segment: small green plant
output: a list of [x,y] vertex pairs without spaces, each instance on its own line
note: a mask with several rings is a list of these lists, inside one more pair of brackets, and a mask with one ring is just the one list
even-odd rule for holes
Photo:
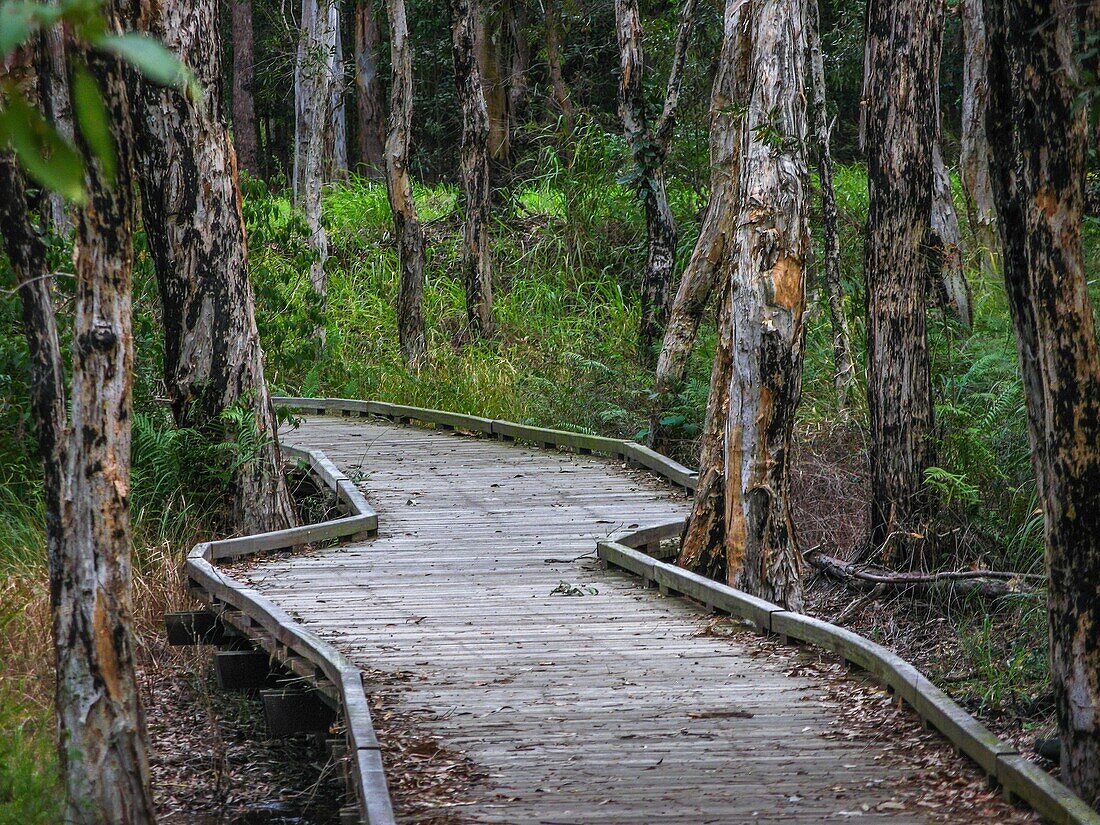
[[63,792],[60,781],[50,722],[49,718],[37,718],[34,712],[28,710],[11,690],[0,683],[0,825],[51,825],[61,821]]

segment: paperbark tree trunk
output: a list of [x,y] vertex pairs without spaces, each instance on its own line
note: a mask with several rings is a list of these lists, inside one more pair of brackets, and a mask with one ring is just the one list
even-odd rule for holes
[[423,288],[424,239],[415,204],[408,169],[408,159],[413,108],[413,49],[410,41],[404,0],[387,0],[392,70],[389,129],[385,152],[388,196],[392,211],[399,254],[400,280],[397,314],[397,321],[402,355],[413,368],[419,367],[425,358],[427,348],[422,304]]
[[31,368],[31,403],[40,457],[43,465],[47,553],[52,595],[59,591],[62,571],[62,502],[65,483],[68,414],[62,353],[50,281],[52,274],[48,265],[46,246],[30,222],[31,206],[26,193],[26,181],[11,151],[0,152],[0,234],[19,287],[24,333],[27,342]]
[[340,7],[334,2],[331,7],[334,40],[332,70],[332,83],[330,87],[330,101],[328,115],[326,122],[326,152],[329,162],[328,167],[330,173],[325,177],[330,181],[347,179],[349,171],[345,96],[346,82],[344,63]]
[[1089,140],[1088,107],[1080,105],[1081,71],[1074,54],[1081,51],[1073,36],[1100,36],[1100,3],[1067,4],[1056,0],[1008,0],[985,3],[989,48],[989,99],[985,125],[992,151],[991,179],[1004,256],[1003,270],[1023,376],[1035,470],[1045,518],[1051,668],[1062,751],[1062,780],[1094,807],[1100,804],[1100,564],[1100,358],[1081,242],[1083,186]]
[[232,0],[233,68],[233,93],[232,97],[233,139],[239,168],[254,176],[260,175],[254,95],[254,41],[251,0]]
[[531,60],[530,45],[527,34],[528,20],[528,12],[525,0],[509,0],[507,18],[510,48],[508,79],[508,108],[510,120],[510,132],[514,135],[526,120],[528,111],[528,78]]
[[[806,23],[805,0],[758,0],[746,4],[744,12],[752,46],[750,90],[742,127],[737,223],[731,242],[729,294],[730,363],[727,391],[712,387],[712,392],[727,396],[722,455],[724,498],[720,543],[710,553],[724,558],[727,582],[792,610],[802,609],[801,558],[797,548],[789,506],[789,446],[800,392],[805,310],[805,267],[810,248],[808,227],[809,175],[806,160]],[[715,522],[706,538],[715,541]]]
[[935,132],[935,75],[937,8],[935,0],[868,0],[863,137],[868,169],[869,213],[865,256],[868,392],[870,428],[871,503],[868,550],[884,550],[888,562],[917,568],[927,562],[924,536],[931,503],[924,481],[925,470],[932,464],[933,409],[926,325],[928,266],[926,252],[931,216],[933,179],[932,155]]
[[563,29],[561,10],[558,0],[544,0],[545,31],[548,69],[553,102],[561,117],[562,131],[569,135],[573,130],[575,113],[564,79],[561,56]]
[[[42,109],[47,118],[64,138],[71,142],[74,138],[74,128],[68,69],[66,59],[66,45],[62,26],[49,26],[41,31],[39,47],[35,50],[38,67],[38,80]],[[46,194],[47,201],[46,218],[51,229],[62,237],[67,237],[73,233],[74,223],[70,210],[60,193],[50,192]]]
[[670,289],[676,254],[677,231],[667,198],[664,170],[672,139],[680,89],[693,24],[695,0],[684,0],[680,8],[676,42],[662,112],[657,123],[651,129],[647,115],[644,87],[644,60],[640,14],[637,0],[615,0],[616,28],[620,57],[619,111],[626,139],[630,147],[634,166],[632,176],[645,209],[647,257],[641,285],[641,313],[639,329],[639,350],[644,360],[655,362],[654,344],[662,335],[667,321]]
[[826,101],[826,87],[820,31],[820,16],[818,0],[808,0],[809,22],[808,36],[812,79],[812,106],[818,171],[821,191],[823,236],[824,240],[823,270],[831,328],[833,336],[834,384],[840,411],[844,416],[850,410],[852,385],[856,373],[845,306],[844,289],[840,271],[840,249],[838,219],[831,152],[831,132]]
[[670,310],[656,370],[655,393],[650,425],[650,446],[661,447],[666,439],[660,420],[669,398],[682,384],[704,311],[726,260],[728,241],[734,226],[739,173],[742,117],[740,113],[746,102],[750,53],[745,28],[747,19],[740,14],[740,0],[726,0],[723,37],[710,103],[710,198],[691,257],[685,268]]
[[[725,580],[728,572],[725,553],[726,499],[726,442],[733,363],[732,293],[728,266],[724,264],[720,271],[721,282],[717,286],[720,295],[717,322],[717,343],[711,372],[710,387],[701,438],[698,483],[694,494],[691,513],[685,526],[678,563],[683,567],[717,580]],[[745,9],[742,0],[731,0],[727,5],[738,4],[737,15]]]
[[963,38],[963,81],[961,151],[960,168],[971,233],[977,245],[983,271],[988,275],[993,273],[999,252],[990,170],[989,142],[986,135],[985,120],[988,101],[987,63],[988,59],[985,18],[981,0],[963,0],[960,4]]
[[935,129],[933,144],[933,190],[929,266],[929,277],[937,302],[944,312],[954,316],[966,329],[971,327],[971,294],[964,267],[964,249],[948,171],[943,157],[942,146],[942,124],[939,81],[943,31],[946,8],[944,0],[938,0],[937,25],[934,35],[936,52],[935,56],[934,105]]
[[462,111],[461,168],[465,210],[463,260],[463,279],[465,290],[468,328],[472,334],[488,336],[492,333],[492,297],[489,228],[491,197],[489,174],[489,120],[477,58],[476,36],[478,19],[480,12],[477,0],[451,0],[453,34],[452,38],[456,91]]
[[502,29],[499,15],[490,16],[483,8],[477,22],[477,55],[489,121],[489,137],[488,142],[490,162],[496,176],[504,174],[510,167],[511,144],[510,121],[508,109],[508,84],[504,74],[503,40],[506,33]]
[[367,177],[376,178],[384,177],[384,112],[382,80],[378,64],[378,57],[381,39],[379,23],[375,11],[373,0],[360,0],[355,7],[355,31],[354,50],[358,99],[357,104],[358,122],[359,162],[366,170]]
[[[218,99],[220,68],[217,5],[213,0],[140,0],[139,29],[164,42],[187,65],[206,92],[198,101],[173,89],[138,81],[132,91],[137,137],[137,163],[146,233],[158,280],[164,329],[164,378],[176,424],[213,431],[221,439],[236,439],[245,452],[234,476],[233,525],[242,534],[284,529],[297,523],[283,472],[276,417],[264,376],[264,357],[255,318],[254,297],[248,274],[245,230],[231,138],[222,117]],[[220,416],[238,403],[250,412],[249,432],[236,433]]]
[[[67,789],[66,822],[80,823],[148,823],[154,821],[146,748],[147,737],[135,673],[131,625],[132,610],[129,501],[131,397],[133,358],[131,318],[131,273],[134,201],[131,189],[132,153],[129,107],[123,68],[116,59],[92,50],[82,54],[103,95],[117,157],[118,173],[112,182],[86,151],[88,204],[78,214],[74,259],[76,279],[71,406],[71,439],[66,458],[60,570],[54,600],[54,636],[57,649],[57,688],[62,769]],[[121,29],[118,7],[107,6],[109,29]]]
[[942,147],[937,128],[937,137],[933,146],[933,194],[929,264],[930,287],[934,292],[938,304],[944,312],[954,317],[968,330],[972,325],[971,310],[971,290],[965,274],[964,259],[965,255],[958,218],[952,195],[950,176],[942,155]]
[[[316,256],[309,273],[310,282],[323,315],[327,290],[325,266],[328,256],[328,238],[321,219],[327,137],[332,137],[329,129],[332,119],[333,89],[337,81],[335,75],[337,40],[339,21],[335,0],[302,0],[302,30],[298,45],[295,69],[295,121],[294,194],[296,204],[303,209],[310,232],[309,243]],[[316,333],[323,340],[323,323]]]
[[[74,253],[76,288],[74,317],[71,422],[66,401],[64,364],[51,292],[46,248],[30,220],[32,211],[23,174],[10,151],[0,151],[0,234],[18,283],[32,374],[32,408],[43,467],[46,532],[56,673],[55,697],[59,760],[65,791],[65,821],[85,825],[107,825],[114,822],[151,823],[154,819],[146,753],[146,733],[135,676],[131,637],[130,538],[128,506],[132,345],[130,322],[133,197],[129,187],[131,152],[128,107],[121,66],[112,56],[81,50],[80,57],[99,86],[111,118],[108,127],[116,150],[118,173],[114,186],[86,150],[88,203],[79,214]],[[10,57],[0,71],[2,78],[29,89],[33,54],[25,50]],[[104,9],[109,31],[119,31],[121,15],[116,5]],[[36,50],[49,48],[44,38]]]

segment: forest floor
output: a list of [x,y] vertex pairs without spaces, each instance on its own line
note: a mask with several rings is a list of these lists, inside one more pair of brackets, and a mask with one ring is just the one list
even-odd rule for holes
[[[915,666],[1001,737],[1015,744],[1020,752],[1057,776],[1058,766],[1035,753],[1035,740],[1056,736],[1054,700],[1045,677],[1043,602],[1040,598],[1025,599],[1021,604],[992,604],[987,600],[971,597],[912,596],[900,591],[872,599],[808,568],[806,613],[830,622],[841,619],[845,627],[886,646]],[[794,516],[802,549],[820,548],[843,559],[851,560],[861,541],[868,515],[867,467],[858,429],[848,426],[801,426],[793,463],[792,495]],[[1021,655],[1023,639],[1036,639],[1028,655]]]
[[328,758],[324,744],[305,734],[276,739],[267,735],[261,703],[255,694],[219,691],[213,683],[210,652],[206,649],[168,649],[162,638],[148,643],[139,675],[149,731],[151,778],[159,822],[169,825],[299,825],[338,822],[345,789],[337,764]]

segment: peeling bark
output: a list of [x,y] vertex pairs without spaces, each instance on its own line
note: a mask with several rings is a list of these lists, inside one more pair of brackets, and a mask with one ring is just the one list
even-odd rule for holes
[[1003,270],[1022,370],[1034,464],[1045,520],[1051,667],[1061,744],[1062,781],[1094,807],[1100,804],[1100,455],[1100,358],[1081,242],[1084,176],[1089,138],[1088,107],[1080,105],[1080,71],[1074,34],[1100,35],[1100,3],[1095,0],[1075,6],[1056,0],[1007,0],[985,3],[989,48],[989,99],[985,125],[991,148],[991,178],[1004,257]]
[[653,345],[663,334],[668,315],[671,282],[676,257],[677,229],[668,203],[664,170],[674,130],[680,89],[694,20],[695,0],[683,0],[680,7],[676,41],[662,111],[658,121],[651,127],[647,114],[644,90],[644,60],[640,14],[637,0],[615,0],[616,30],[620,53],[619,111],[634,166],[633,176],[645,211],[647,247],[647,258],[641,285],[641,314],[639,330],[639,350],[645,360],[653,361]]
[[[74,126],[66,52],[65,34],[61,26],[49,26],[40,33],[40,43],[37,51],[39,93],[44,114],[66,140],[72,142],[74,138]],[[63,237],[71,235],[74,229],[74,221],[68,205],[60,194],[50,191],[46,196],[48,205],[45,216],[54,232]]]
[[830,321],[833,337],[834,373],[834,385],[841,414],[845,416],[850,409],[852,386],[855,375],[855,367],[845,307],[844,289],[840,271],[840,252],[838,218],[831,151],[831,132],[826,103],[826,86],[820,30],[820,16],[818,0],[808,0],[809,22],[809,53],[812,76],[812,106],[817,162],[821,192],[824,245],[824,277]]
[[933,410],[926,319],[928,276],[926,248],[931,216],[933,180],[932,157],[935,129],[936,0],[869,0],[867,12],[863,137],[868,169],[869,211],[865,258],[868,378],[868,403],[870,422],[871,510],[869,530],[869,550],[884,550],[891,567],[924,567],[928,548],[922,538],[931,505],[923,473],[933,462]]
[[252,12],[252,0],[231,0],[233,45],[232,77],[233,81],[232,110],[233,140],[237,158],[238,167],[253,176],[259,176],[260,172],[257,140],[258,136],[254,100],[254,42]]
[[326,177],[328,181],[346,180],[349,172],[345,95],[346,87],[340,8],[335,2],[332,7],[334,31],[334,42],[329,106],[326,119],[325,150],[328,173]]
[[[61,760],[68,793],[66,821],[77,823],[144,823],[154,821],[146,748],[147,735],[136,682],[131,625],[132,619],[129,499],[132,374],[131,273],[134,202],[131,186],[132,152],[128,97],[119,60],[89,49],[83,56],[103,95],[119,164],[113,185],[86,151],[88,204],[79,212],[75,244],[76,304],[73,333],[71,440],[67,455],[61,571],[55,596],[54,636],[58,651],[57,680]],[[120,29],[117,8],[106,9],[111,29]]]
[[985,18],[981,0],[961,0],[960,7],[963,36],[963,80],[961,149],[960,170],[971,233],[977,245],[983,271],[989,276],[995,270],[999,252],[990,170],[989,142],[986,134],[985,121],[988,99],[987,63],[988,59]]
[[968,330],[972,325],[971,310],[971,290],[965,274],[964,259],[965,251],[963,247],[959,222],[952,195],[950,177],[942,155],[941,141],[938,136],[933,145],[933,192],[929,264],[930,288],[934,290],[936,301],[944,312],[954,317]]
[[379,23],[375,11],[373,0],[360,0],[355,6],[355,27],[354,50],[356,71],[359,156],[358,161],[364,166],[369,177],[375,178],[384,176],[384,112],[382,80],[378,65],[378,57],[381,39]]
[[[718,335],[700,449],[699,473],[690,516],[685,526],[678,562],[681,566],[717,580],[725,580],[727,573],[725,554],[726,494],[725,458],[726,452],[726,430],[729,417],[729,396],[733,367],[732,291],[729,287],[729,270],[723,266],[717,327]],[[741,8],[742,0],[732,0]]]
[[740,160],[741,120],[739,109],[744,106],[747,91],[750,53],[745,29],[746,19],[740,13],[740,0],[726,0],[723,39],[710,102],[710,197],[695,246],[684,271],[670,311],[656,370],[655,395],[650,431],[651,445],[660,447],[665,437],[659,420],[669,397],[682,384],[704,310],[719,278],[725,261],[728,241],[734,226]]
[[936,30],[934,34],[936,52],[934,64],[935,72],[934,87],[935,93],[934,108],[935,128],[932,157],[933,169],[933,188],[929,264],[929,277],[937,302],[944,312],[954,316],[968,330],[971,325],[971,291],[965,274],[964,261],[965,252],[952,193],[950,177],[943,157],[942,146],[942,125],[939,80],[945,9],[943,1],[939,0]]
[[[321,220],[326,150],[326,138],[331,139],[330,130],[334,90],[338,80],[336,73],[339,24],[338,9],[335,0],[302,0],[302,32],[299,40],[295,68],[295,113],[294,194],[296,204],[303,208],[310,233],[309,242],[316,257],[310,268],[309,279],[323,312],[327,290],[325,266],[328,256],[328,237]],[[318,337],[323,338],[323,325],[318,331]]]
[[408,170],[408,159],[413,108],[413,49],[410,41],[404,0],[386,0],[389,22],[392,73],[389,126],[385,152],[388,196],[392,211],[399,254],[400,280],[397,314],[397,321],[402,355],[413,368],[419,367],[426,355],[426,337],[422,304],[423,288],[424,236],[418,217]]
[[452,39],[456,92],[462,110],[461,171],[465,208],[463,262],[463,281],[465,289],[468,328],[475,335],[489,336],[492,332],[492,297],[489,231],[491,196],[489,174],[489,120],[477,58],[476,35],[480,11],[477,0],[451,0],[453,35]]
[[213,0],[140,0],[139,29],[161,40],[187,64],[206,93],[198,100],[168,88],[135,79],[132,91],[137,139],[137,157],[145,230],[158,281],[164,330],[164,379],[177,425],[217,431],[220,439],[235,437],[218,418],[228,409],[240,403],[250,411],[259,443],[255,454],[237,468],[234,479],[233,524],[243,534],[282,529],[297,523],[283,472],[277,433],[278,425],[264,375],[264,357],[254,314],[254,297],[248,274],[246,237],[232,143],[222,116],[217,93],[220,70],[217,5]]
[[699,487],[682,552],[682,562],[712,576],[719,567],[726,582],[797,611],[802,605],[801,565],[789,507],[789,446],[801,387],[805,302],[805,268],[810,249],[808,226],[809,176],[806,160],[806,9],[804,0],[757,0],[742,5],[745,42],[751,46],[747,105],[742,123],[736,226],[730,241],[729,276],[723,300],[723,326],[713,372]]

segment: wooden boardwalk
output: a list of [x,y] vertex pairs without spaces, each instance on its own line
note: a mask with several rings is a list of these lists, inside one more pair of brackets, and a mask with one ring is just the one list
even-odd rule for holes
[[753,655],[753,645],[704,634],[706,616],[682,600],[660,596],[623,574],[601,570],[594,560],[595,539],[686,513],[688,502],[662,482],[609,460],[381,423],[319,417],[284,435],[288,443],[322,450],[364,490],[379,516],[379,536],[368,541],[310,554],[261,561],[248,575],[253,585],[365,668],[402,675],[398,698],[406,708],[434,713],[427,726],[445,745],[463,752],[488,774],[462,818],[484,823],[807,823],[850,821],[925,822],[915,811],[875,810],[891,797],[883,781],[896,777],[873,747],[821,735],[837,722],[814,678],[790,675],[791,662]]

